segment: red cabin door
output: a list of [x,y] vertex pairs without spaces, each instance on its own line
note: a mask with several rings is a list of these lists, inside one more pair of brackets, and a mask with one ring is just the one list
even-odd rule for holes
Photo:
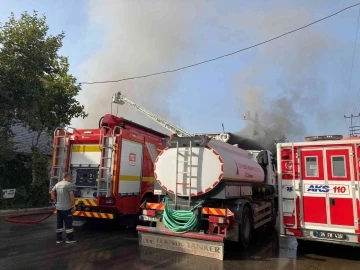
[[327,215],[326,180],[324,166],[324,148],[315,148],[313,149],[300,149],[300,161],[301,173],[300,178],[302,201],[300,212],[300,216],[302,216],[302,221],[303,225],[327,225]]
[[302,224],[306,227],[341,227],[354,228],[357,219],[356,196],[354,188],[354,171],[352,151],[351,147],[331,147],[327,146],[326,148],[308,149],[301,149],[300,154],[300,160],[301,174],[300,178],[302,201],[300,212],[300,216],[302,216]]
[[327,183],[329,190],[327,193],[327,200],[328,224],[334,226],[355,227],[356,208],[355,192],[352,187],[354,186],[354,174],[352,148],[328,148],[325,150],[326,162],[326,169]]

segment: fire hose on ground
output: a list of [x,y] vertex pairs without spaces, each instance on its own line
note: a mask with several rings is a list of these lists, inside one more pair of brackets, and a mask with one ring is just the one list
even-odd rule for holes
[[170,209],[168,204],[168,200],[169,199],[165,198],[165,206],[163,214],[163,221],[166,227],[167,228],[172,231],[176,233],[185,233],[194,230],[197,224],[197,217],[195,213],[194,214],[194,210],[201,206],[202,202],[193,207],[192,209],[188,210],[174,210]]
[[[51,217],[55,212],[55,210],[51,210],[53,211],[43,212],[27,213],[10,216],[4,219],[7,221],[7,222],[25,224],[34,224],[39,223]],[[16,219],[16,218],[28,216],[35,216],[37,215],[46,215],[46,216],[40,219],[36,220],[20,220]]]

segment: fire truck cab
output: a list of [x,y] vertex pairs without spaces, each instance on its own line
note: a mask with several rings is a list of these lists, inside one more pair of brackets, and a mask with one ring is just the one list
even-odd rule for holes
[[158,184],[154,182],[154,163],[159,151],[163,150],[166,146],[164,139],[166,135],[123,118],[108,114],[100,119],[99,128],[95,129],[71,129],[57,128],[54,133],[54,149],[50,183],[50,190],[61,178],[63,172],[70,172],[75,186],[76,208],[74,216],[90,218],[113,219],[117,216],[123,217],[139,213],[142,201],[154,199],[154,188]]
[[290,143],[277,143],[278,180],[279,192],[279,204],[280,236],[294,236],[299,239],[327,242],[348,245],[360,245],[360,227],[359,223],[360,211],[359,175],[360,171],[360,137],[352,137],[345,139],[340,135],[307,137],[304,142]]

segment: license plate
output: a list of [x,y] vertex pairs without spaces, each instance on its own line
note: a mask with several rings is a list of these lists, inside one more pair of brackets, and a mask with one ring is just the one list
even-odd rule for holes
[[151,217],[142,215],[138,218],[141,220],[145,221],[149,221],[158,222],[159,220],[155,217]]
[[318,231],[314,231],[313,235],[319,238],[335,239],[340,240],[346,240],[347,238],[346,234],[341,233],[329,232]]

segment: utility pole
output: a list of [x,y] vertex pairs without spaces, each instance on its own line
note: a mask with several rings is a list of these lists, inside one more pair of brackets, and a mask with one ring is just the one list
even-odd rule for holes
[[243,114],[243,120],[248,120],[252,122],[253,122],[253,133],[252,138],[253,140],[255,136],[259,135],[259,130],[263,128],[261,127],[257,111],[255,111],[255,118],[251,117],[250,112],[249,110],[246,114]]
[[357,132],[358,131],[360,131],[360,126],[353,126],[353,118],[355,118],[360,117],[360,112],[358,115],[354,115],[352,114],[349,116],[344,115],[345,120],[346,119],[350,118],[350,123],[349,132],[350,130],[349,136],[352,137],[359,135]]

